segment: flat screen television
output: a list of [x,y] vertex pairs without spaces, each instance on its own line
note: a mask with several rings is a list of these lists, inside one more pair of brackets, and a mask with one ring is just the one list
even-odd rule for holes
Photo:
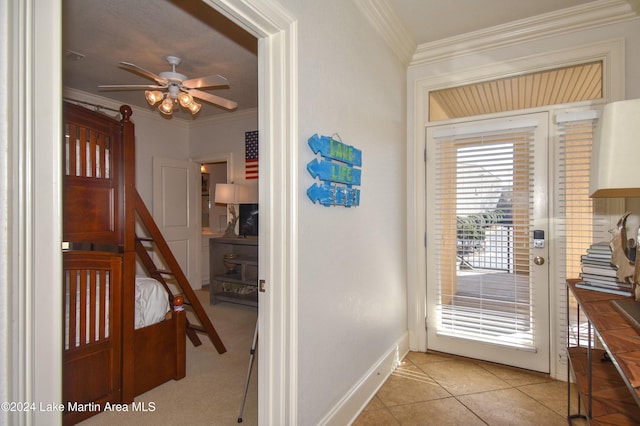
[[239,235],[244,236],[258,236],[258,204],[241,204],[239,207]]

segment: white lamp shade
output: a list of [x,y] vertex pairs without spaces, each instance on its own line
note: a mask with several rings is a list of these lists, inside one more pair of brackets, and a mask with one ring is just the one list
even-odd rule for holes
[[155,104],[163,99],[164,95],[162,92],[155,90],[157,91],[145,91],[145,97],[149,104],[151,105],[155,105]]
[[225,184],[217,183],[215,187],[215,203],[224,204],[237,204],[237,186],[234,184]]
[[192,102],[188,107],[188,108],[193,115],[197,114],[201,108],[201,104],[198,103],[194,101],[192,101]]
[[158,108],[160,112],[166,115],[170,115],[173,111],[173,99],[168,95],[167,95],[164,100]]
[[595,198],[614,197],[640,197],[640,174],[638,167],[640,160],[640,99],[634,99],[607,104],[595,129],[592,152],[590,186],[590,196]]
[[198,104],[189,93],[180,91],[177,85],[170,85],[169,88],[170,93],[166,95],[162,92],[157,90],[155,91],[145,91],[145,97],[150,105],[154,105],[160,101],[162,101],[158,108],[163,114],[168,115],[172,114],[174,99],[177,99],[181,106],[188,109],[194,115],[198,113],[201,108],[201,104]]
[[193,99],[190,94],[189,94],[185,92],[180,92],[178,95],[178,99],[180,103],[181,106],[187,108],[190,106],[193,101]]

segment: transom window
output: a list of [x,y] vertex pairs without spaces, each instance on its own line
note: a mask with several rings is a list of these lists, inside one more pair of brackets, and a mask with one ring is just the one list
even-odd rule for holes
[[477,83],[433,91],[429,92],[429,121],[431,122],[510,111],[591,100],[601,99],[603,95],[603,61],[587,63]]

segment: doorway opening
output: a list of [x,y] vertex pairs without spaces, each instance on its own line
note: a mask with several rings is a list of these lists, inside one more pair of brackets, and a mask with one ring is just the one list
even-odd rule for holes
[[[440,225],[450,230],[454,244],[448,245],[454,257],[447,255],[439,243],[432,243],[430,257],[437,256],[454,259],[448,263],[436,262],[440,271],[453,267],[452,277],[448,282],[427,269],[427,316],[429,323],[427,334],[428,348],[435,349],[434,341],[448,333],[447,327],[478,341],[488,337],[492,345],[508,346],[514,338],[522,353],[541,350],[523,341],[534,321],[530,321],[542,305],[535,307],[530,302],[534,294],[529,285],[533,275],[544,276],[545,291],[550,292],[549,282],[566,273],[561,266],[542,270],[533,259],[549,257],[534,252],[532,237],[535,226],[528,233],[517,236],[511,230],[516,223],[515,176],[506,187],[499,175],[507,169],[497,164],[501,151],[484,152],[490,148],[503,146],[488,140],[480,142],[481,148],[475,147],[462,137],[455,144],[456,151],[449,158],[454,170],[451,175],[438,172],[438,178],[449,177],[453,202],[451,212]],[[515,116],[523,111],[560,111],[562,107],[581,105],[604,98],[603,60],[598,59],[573,65],[556,67],[532,73],[504,77],[428,91],[428,117],[435,130],[447,121],[460,129],[462,118],[478,119],[483,115]],[[470,296],[462,293],[465,288],[483,296],[479,300],[481,310],[489,309],[491,315],[484,315],[483,337],[477,338],[478,315],[473,306],[467,306]],[[550,323],[543,326],[545,346],[542,350],[547,366],[540,369],[528,364],[522,367],[548,372],[552,339],[548,332]],[[536,185],[542,180],[551,182],[554,169],[566,165],[555,156],[542,160],[554,164],[545,175],[530,181]],[[501,279],[514,272],[523,276],[527,284],[510,286],[507,293]],[[565,243],[549,237],[556,229],[552,227],[545,230],[546,240],[554,246],[551,250],[563,250]],[[553,113],[548,122],[553,138],[546,149],[556,149],[557,130]],[[552,186],[548,191],[550,205],[556,205],[552,198],[562,193]],[[439,238],[430,228],[431,220],[427,220],[426,229],[430,239]],[[550,224],[557,212],[550,211],[543,216]],[[486,201],[491,197],[491,206],[480,206],[479,198]],[[440,297],[439,310],[433,310],[434,299]],[[427,138],[427,159],[429,152],[433,139]],[[440,286],[441,293],[434,297],[434,287]],[[493,348],[489,356],[505,351]],[[428,193],[434,190],[434,183],[428,183]],[[502,312],[507,304],[509,312],[506,317]],[[435,166],[427,166],[427,175],[430,167],[440,167],[442,160]],[[437,325],[433,322],[438,316],[442,319]],[[476,125],[474,136],[481,134]],[[535,186],[534,191],[547,194]],[[521,164],[526,166],[530,161],[525,159]],[[488,270],[493,278],[486,280]],[[481,271],[485,278],[478,278]],[[465,156],[470,160],[463,164]]]
[[218,236],[224,233],[227,223],[227,210],[225,205],[215,203],[215,194],[216,184],[228,183],[228,170],[226,161],[217,161],[213,162],[205,162],[201,164],[202,186],[202,207],[201,224],[203,236]]

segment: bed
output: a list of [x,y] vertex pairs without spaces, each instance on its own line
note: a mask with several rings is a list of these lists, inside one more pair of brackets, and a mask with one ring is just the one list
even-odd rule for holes
[[120,107],[121,120],[65,102],[64,109],[63,162],[63,236],[66,246],[63,255],[63,382],[64,424],[74,424],[98,413],[106,403],[130,403],[137,396],[169,380],[179,380],[185,376],[185,350],[188,321],[182,305],[184,296],[174,297],[161,277],[136,276],[136,201],[139,196],[135,190],[134,155],[134,127],[130,120],[131,110],[128,106]]

